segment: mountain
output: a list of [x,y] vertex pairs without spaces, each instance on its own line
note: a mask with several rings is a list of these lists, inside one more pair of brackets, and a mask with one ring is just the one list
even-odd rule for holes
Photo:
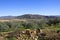
[[0,19],[15,19],[16,16],[1,16]]
[[22,19],[44,19],[55,18],[60,18],[60,16],[51,16],[39,15],[34,15],[30,14],[26,14],[24,15],[18,16],[15,18]]
[[32,19],[38,19],[45,18],[41,15],[34,15],[30,14],[27,14],[19,16],[15,17],[17,18],[21,18]]
[[0,17],[0,19],[44,19],[55,18],[60,18],[60,16],[49,16],[39,15],[27,14],[23,14],[25,15],[17,16],[4,16]]

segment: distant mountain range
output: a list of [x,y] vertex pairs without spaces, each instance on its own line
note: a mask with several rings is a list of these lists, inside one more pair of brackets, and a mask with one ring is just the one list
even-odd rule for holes
[[39,15],[27,14],[23,14],[25,15],[17,16],[1,16],[0,19],[44,19],[55,18],[60,18],[60,16],[49,16]]
[[16,16],[1,16],[0,19],[15,19]]

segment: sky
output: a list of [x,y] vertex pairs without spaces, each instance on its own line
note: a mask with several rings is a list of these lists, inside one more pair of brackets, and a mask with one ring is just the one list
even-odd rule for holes
[[45,15],[60,15],[60,0],[0,0],[0,16],[16,16],[26,14],[32,14]]

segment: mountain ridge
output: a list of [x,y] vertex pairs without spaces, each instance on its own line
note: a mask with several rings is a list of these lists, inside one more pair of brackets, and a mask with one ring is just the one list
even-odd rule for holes
[[23,14],[25,15],[15,16],[1,16],[0,19],[44,19],[55,18],[60,18],[60,16],[47,16],[43,15],[31,14]]

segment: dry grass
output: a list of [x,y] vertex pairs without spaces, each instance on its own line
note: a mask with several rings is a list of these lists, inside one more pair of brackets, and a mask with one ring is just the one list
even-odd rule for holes
[[0,19],[0,22],[4,22],[15,21],[26,21],[26,19],[12,19],[8,20]]

